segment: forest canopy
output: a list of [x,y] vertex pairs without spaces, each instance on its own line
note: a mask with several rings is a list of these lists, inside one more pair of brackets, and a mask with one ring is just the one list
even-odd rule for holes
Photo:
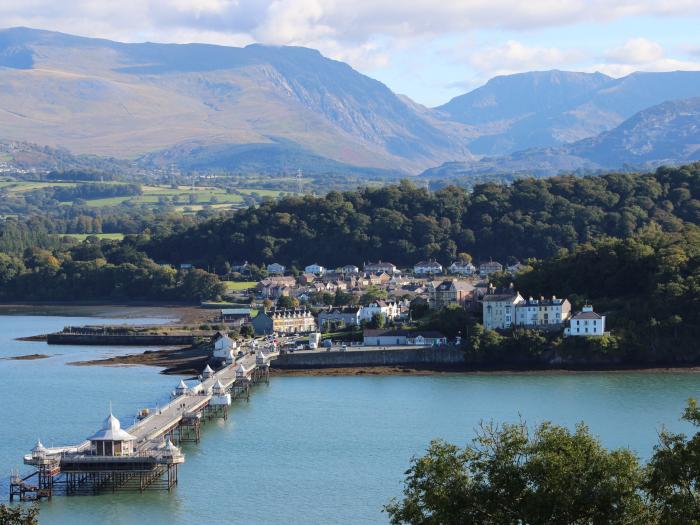
[[471,253],[477,261],[552,257],[562,249],[572,250],[577,245],[592,242],[603,237],[628,238],[653,222],[665,232],[678,232],[687,224],[700,224],[700,163],[678,168],[661,168],[649,174],[613,174],[586,177],[562,176],[545,179],[526,178],[507,184],[488,183],[475,186],[471,192],[452,185],[431,193],[404,180],[398,185],[344,192],[333,191],[322,197],[288,197],[235,212],[231,216],[215,218],[171,235],[155,236],[142,247],[155,259],[217,265],[226,260],[247,260],[260,264],[276,261],[289,266],[302,266],[315,261],[330,266],[382,259],[406,266],[431,256],[448,264],[461,252]]

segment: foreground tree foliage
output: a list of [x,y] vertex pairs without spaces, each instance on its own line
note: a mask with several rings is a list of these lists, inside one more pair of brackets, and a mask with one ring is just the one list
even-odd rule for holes
[[582,424],[574,432],[549,424],[543,424],[530,435],[525,423],[499,426],[483,425],[471,445],[463,449],[435,440],[425,456],[414,461],[406,479],[405,499],[386,506],[393,524],[406,523],[482,525],[522,524],[605,524],[633,522],[645,516],[646,508],[637,489],[642,478],[642,472],[634,455],[626,450],[607,451]]
[[39,509],[37,505],[33,505],[29,507],[15,506],[7,506],[3,504],[0,504],[0,525],[38,525],[38,521]]
[[[612,524],[667,525],[700,523],[700,432],[689,438],[682,434],[663,432],[648,465],[642,466],[635,455],[627,449],[606,450],[582,423],[572,432],[559,426],[544,422],[531,433],[524,423],[502,425],[482,424],[471,444],[463,449],[441,441],[433,441],[425,456],[414,459],[406,475],[403,499],[391,501],[385,508],[393,524],[490,525],[595,525]],[[700,412],[692,399],[682,418],[700,427]]]
[[[660,435],[660,442],[655,448],[654,454],[648,466],[648,474],[644,486],[651,498],[660,523],[667,524],[700,524],[700,432],[689,438],[685,435],[662,431]],[[683,419],[693,424],[696,428],[700,428],[700,411],[695,400],[691,400],[683,415]]]

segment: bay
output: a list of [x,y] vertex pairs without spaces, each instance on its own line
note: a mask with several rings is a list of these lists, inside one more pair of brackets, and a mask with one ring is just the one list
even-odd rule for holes
[[[97,523],[167,525],[188,524],[195,520],[223,523],[387,523],[382,507],[390,497],[400,495],[401,481],[412,456],[422,453],[432,438],[439,437],[458,444],[467,444],[480,420],[515,421],[522,416],[532,425],[547,420],[571,427],[584,420],[608,447],[629,447],[643,458],[649,455],[662,425],[674,430],[691,430],[678,420],[687,398],[700,396],[700,376],[694,373],[663,372],[628,373],[435,375],[431,376],[272,377],[269,386],[256,386],[249,403],[235,402],[227,421],[206,423],[200,445],[185,445],[186,462],[180,469],[180,483],[172,493],[112,494],[95,497],[57,497],[41,504],[41,524],[81,525]],[[139,408],[164,402],[179,378],[161,375],[152,367],[75,367],[65,363],[140,349],[126,348],[62,347],[15,341],[16,337],[56,330],[67,324],[96,323],[90,318],[23,316],[0,316],[0,357],[48,353],[50,358],[30,361],[0,360],[0,497],[6,498],[9,469],[21,466],[21,458],[39,437],[48,445],[78,442],[98,428],[111,401],[123,424],[129,424]],[[99,319],[99,323],[155,322],[147,319]]]

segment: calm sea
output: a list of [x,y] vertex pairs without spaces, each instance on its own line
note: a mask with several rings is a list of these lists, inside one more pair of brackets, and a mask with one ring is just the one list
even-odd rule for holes
[[[207,423],[200,445],[185,446],[186,462],[180,469],[180,483],[173,493],[120,494],[95,497],[59,497],[41,504],[41,525],[90,525],[98,523],[165,525],[188,525],[192,523],[248,523],[323,524],[387,523],[382,507],[390,497],[400,494],[402,477],[411,457],[424,451],[431,438],[440,437],[461,445],[469,441],[479,420],[515,421],[520,415],[533,424],[546,420],[570,426],[583,419],[608,447],[629,447],[643,457],[649,454],[663,425],[673,430],[688,429],[678,419],[688,396],[700,396],[700,375],[685,373],[560,374],[556,375],[461,375],[416,377],[273,377],[269,386],[257,386],[249,402],[234,403],[228,421]],[[21,457],[40,437],[46,445],[78,442],[97,430],[111,403],[124,424],[130,423],[137,409],[164,401],[179,379],[158,374],[158,369],[147,367],[69,367],[65,363],[135,350],[125,349],[59,346],[14,341],[15,337],[47,332],[71,324],[95,323],[95,319],[39,316],[0,316],[0,357],[38,353],[50,354],[51,358],[31,361],[0,360],[0,497],[6,499],[9,470],[21,466]],[[157,322],[153,319],[99,320],[99,322]]]

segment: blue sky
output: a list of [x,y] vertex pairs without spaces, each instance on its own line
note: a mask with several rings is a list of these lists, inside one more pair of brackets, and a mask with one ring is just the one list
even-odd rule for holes
[[301,45],[319,49],[324,55],[350,63],[353,67],[387,84],[393,90],[426,105],[435,106],[480,85],[495,75],[546,69],[599,71],[618,77],[634,71],[664,71],[682,69],[700,69],[700,40],[697,29],[700,23],[700,0],[531,0],[443,0],[253,0],[73,0],[63,3],[52,0],[0,0],[0,19],[5,27],[20,25],[124,41],[201,42],[240,46],[255,42],[279,45]]

